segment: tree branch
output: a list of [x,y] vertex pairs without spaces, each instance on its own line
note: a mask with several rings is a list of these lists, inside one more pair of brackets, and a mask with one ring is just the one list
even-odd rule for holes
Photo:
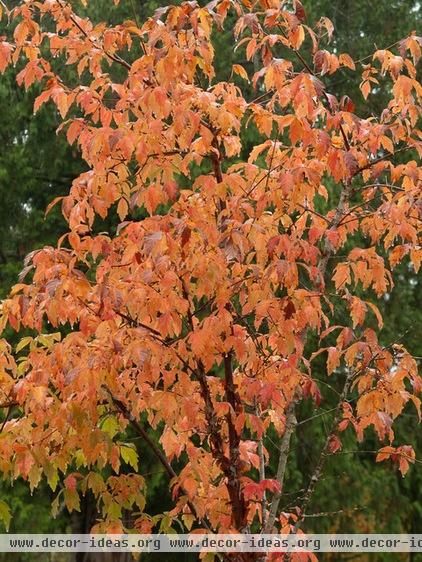
[[[265,480],[265,459],[264,455],[263,438],[259,438],[257,447],[259,459],[259,475],[260,481]],[[266,501],[267,501],[266,494],[265,489],[264,491],[261,503],[262,515],[262,525],[265,529],[267,522],[267,511],[266,513],[267,508]]]
[[[79,23],[76,18],[72,13],[69,17],[72,22],[90,42],[95,48],[98,48],[103,51],[106,56],[111,60],[123,66],[128,70],[131,70],[131,65],[126,61],[119,56],[111,54],[102,46],[98,46],[92,39]],[[58,5],[63,9],[65,7],[61,1],[62,0],[57,0]]]
[[[274,494],[271,505],[269,518],[265,529],[265,533],[272,532],[280,501],[289,451],[291,438],[297,424],[295,409],[299,396],[297,394],[286,409],[286,423],[285,432],[282,438],[280,449],[276,479],[280,486],[280,491]],[[337,228],[343,216],[345,207],[351,195],[351,182],[344,182],[337,207],[333,218],[327,231]],[[320,278],[320,284],[323,286],[329,258],[334,255],[335,251],[327,236],[325,237],[324,252],[319,262],[318,267]],[[313,493],[315,485],[321,475],[325,457],[324,453],[322,462],[317,465],[318,472],[316,483],[311,482],[305,494],[305,496],[309,493],[309,501]],[[340,396],[336,412],[341,410],[341,406],[343,399],[344,391],[349,391],[348,385]],[[329,443],[327,438],[323,451],[328,447]],[[304,340],[306,337],[306,331],[302,336]]]
[[235,517],[237,521],[237,527],[241,532],[246,524],[247,510],[247,505],[242,493],[240,482],[240,453],[239,449],[240,443],[240,436],[236,429],[232,416],[232,412],[237,413],[241,407],[240,399],[235,387],[233,378],[232,361],[232,353],[230,352],[224,355],[225,396],[227,401],[230,405],[232,410],[228,412],[226,418],[228,426],[229,442],[230,474],[228,477],[228,485],[231,489],[236,502],[233,506],[236,512]]
[[370,168],[374,165],[385,160],[386,160],[395,155],[406,151],[415,148],[412,146],[408,145],[397,149],[393,154],[387,153],[374,160],[369,162],[365,165],[359,168],[354,172],[352,177],[356,176],[365,170]]
[[346,377],[344,385],[336,408],[333,422],[330,430],[320,454],[319,459],[311,477],[303,497],[301,505],[301,514],[296,523],[294,528],[295,532],[306,516],[306,511],[309,505],[317,484],[321,477],[327,456],[330,454],[330,447],[332,439],[338,434],[338,425],[341,420],[342,412],[342,405],[346,400],[350,390],[354,375],[353,371],[348,371]]
[[[123,403],[112,395],[111,391],[105,385],[103,387],[110,397],[113,404],[124,417],[130,422],[133,427],[146,443],[160,463],[161,463],[170,479],[177,479],[178,476],[165,455],[151,438],[142,426]],[[200,524],[204,526],[207,530],[211,530],[208,524],[199,516],[195,506],[188,498],[187,503],[192,513]],[[180,489],[187,498],[188,495],[183,486],[179,486]]]
[[293,399],[288,406],[286,412],[285,430],[281,441],[279,458],[277,470],[276,479],[280,486],[280,490],[274,494],[267,523],[264,528],[264,534],[272,532],[278,509],[282,493],[282,485],[283,485],[290,445],[291,437],[295,429],[297,422],[295,413],[295,409],[297,400]]
[[[227,480],[227,488],[233,511],[232,515],[234,524],[237,529],[243,529],[246,518],[246,504],[241,493],[240,482],[238,477],[239,459],[239,444],[240,440],[237,436],[235,429],[230,417],[229,430],[229,443],[230,459],[224,454],[224,442],[221,433],[221,423],[217,418],[206,376],[205,368],[201,360],[198,360],[197,365],[196,374],[200,387],[201,396],[204,403],[204,411],[210,436],[210,446],[212,455],[219,465],[223,472]],[[229,366],[229,360],[225,358],[224,362],[225,366],[226,382],[226,396],[229,391],[230,400],[234,403],[236,409],[236,399],[232,397],[234,390],[231,369],[231,357]],[[182,280],[182,294],[188,304],[188,320],[191,330],[194,330],[193,318],[188,291],[186,285]],[[227,376],[229,381],[227,384]]]

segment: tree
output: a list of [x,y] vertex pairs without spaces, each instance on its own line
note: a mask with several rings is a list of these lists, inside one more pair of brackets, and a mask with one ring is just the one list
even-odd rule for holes
[[[175,524],[217,531],[296,531],[303,526],[324,467],[353,435],[359,442],[370,428],[382,444],[374,459],[392,461],[403,475],[416,460],[412,445],[394,442],[394,420],[412,402],[419,413],[420,380],[416,362],[399,339],[383,346],[377,338],[383,321],[375,301],[392,290],[394,268],[403,261],[418,272],[420,261],[420,170],[414,157],[421,152],[419,121],[422,89],[415,77],[422,39],[413,34],[399,42],[398,51],[378,50],[362,70],[361,90],[364,98],[386,91],[391,98],[379,117],[356,115],[353,101],[346,95],[338,99],[328,91],[323,81],[341,68],[356,71],[351,56],[327,51],[334,28],[326,17],[310,28],[301,2],[212,2],[204,7],[191,2],[159,10],[142,26],[130,20],[110,28],[78,16],[71,5],[60,0],[41,2],[30,0],[18,5],[8,16],[17,23],[11,38],[0,44],[1,68],[24,58],[28,59],[17,79],[27,88],[38,81],[45,87],[35,102],[35,110],[49,100],[56,105],[70,144],[77,144],[88,169],[74,179],[68,195],[55,199],[50,206],[60,203],[69,228],[55,245],[29,254],[20,280],[2,306],[2,325],[31,331],[14,348],[2,340],[2,405],[7,411],[1,443],[1,470],[37,486],[43,476],[57,492],[54,509],[63,501],[70,510],[79,508],[79,493],[93,492],[104,519],[94,530],[114,530],[131,525],[142,531],[167,530]],[[311,417],[319,415],[319,405],[333,383],[338,389],[332,420],[314,468],[296,506],[286,513],[282,494],[292,437],[304,420],[297,420],[302,402],[312,402]],[[143,476],[135,446],[126,437],[129,426],[143,440],[167,474],[174,504],[171,511],[151,517],[144,509],[148,478]],[[228,81],[215,81],[213,41],[227,18],[234,18],[235,49],[246,49],[249,71],[235,63]],[[243,159],[243,142],[251,128],[256,128],[261,139]],[[80,80],[63,81],[62,63],[76,66]],[[315,380],[313,364],[326,356],[324,380]],[[102,232],[103,220],[117,213],[121,224]]]

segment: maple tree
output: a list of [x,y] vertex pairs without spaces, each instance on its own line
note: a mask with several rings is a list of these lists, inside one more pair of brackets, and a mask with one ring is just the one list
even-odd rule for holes
[[[16,79],[27,89],[36,81],[44,84],[33,110],[50,101],[56,105],[69,143],[77,145],[88,168],[72,182],[68,195],[54,199],[49,208],[59,203],[69,228],[56,244],[28,254],[20,280],[2,304],[1,324],[26,333],[15,347],[2,339],[1,370],[2,408],[6,411],[0,443],[2,472],[37,486],[43,476],[57,493],[55,510],[62,500],[70,510],[79,508],[79,494],[92,490],[103,518],[93,530],[122,530],[122,509],[135,512],[134,526],[138,531],[167,530],[178,521],[186,530],[296,532],[301,529],[327,458],[341,450],[343,432],[355,432],[358,442],[371,427],[382,442],[375,461],[392,461],[404,475],[416,458],[411,445],[394,443],[394,421],[410,402],[419,412],[421,383],[416,362],[399,339],[386,347],[377,340],[383,321],[375,301],[392,291],[394,268],[405,259],[417,273],[420,265],[421,173],[415,158],[421,154],[420,107],[422,88],[415,76],[422,40],[414,33],[391,49],[378,50],[362,69],[361,91],[364,98],[388,90],[391,100],[379,116],[358,116],[348,95],[338,99],[325,88],[323,76],[357,68],[349,54],[328,51],[334,27],[326,17],[311,28],[301,2],[214,0],[205,6],[190,2],[160,9],[147,22],[127,21],[113,27],[80,16],[72,4],[63,0],[26,1],[3,14],[11,23],[11,34],[0,42],[0,68],[26,60]],[[324,385],[335,379],[341,384],[331,426],[308,484],[297,506],[286,512],[281,501],[291,441],[297,426],[296,411],[301,402],[311,399],[317,407],[324,398]],[[175,506],[169,513],[151,516],[144,509],[148,483],[133,443],[124,439],[129,427],[145,442],[167,473]],[[215,81],[213,40],[228,18],[235,18],[233,48],[246,53],[246,64],[233,64],[227,81]],[[314,379],[312,364],[321,353],[326,355],[326,379],[322,383]],[[257,128],[261,141],[245,156],[243,140],[248,128]],[[116,213],[120,223],[116,231],[101,232],[97,224]],[[74,81],[61,78],[63,62],[76,68]],[[338,309],[346,305],[350,322],[339,322]]]

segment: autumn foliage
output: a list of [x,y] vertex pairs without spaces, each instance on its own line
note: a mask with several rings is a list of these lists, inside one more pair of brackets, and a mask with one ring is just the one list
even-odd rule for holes
[[[43,477],[57,493],[55,504],[78,510],[80,493],[94,492],[102,518],[95,530],[120,530],[123,512],[133,512],[133,526],[141,532],[170,528],[177,519],[188,530],[294,532],[301,528],[327,458],[341,451],[344,432],[352,432],[360,443],[368,427],[374,429],[381,443],[375,461],[392,462],[404,475],[416,458],[412,447],[394,440],[394,422],[409,402],[420,412],[421,381],[416,362],[399,338],[387,345],[378,342],[383,320],[376,303],[393,289],[395,267],[404,261],[417,272],[421,263],[420,226],[422,218],[421,169],[416,161],[422,152],[420,124],[422,89],[415,75],[422,39],[412,34],[390,50],[380,50],[359,65],[346,53],[329,52],[333,24],[325,17],[312,26],[298,0],[214,0],[204,7],[193,1],[160,9],[147,22],[125,21],[115,27],[89,21],[67,0],[26,0],[5,15],[11,33],[0,41],[0,69],[19,62],[18,82],[27,89],[35,82],[43,85],[33,110],[48,102],[55,105],[63,123],[58,127],[81,152],[87,168],[69,187],[68,195],[51,203],[60,205],[69,229],[53,246],[29,254],[20,279],[2,305],[1,327],[26,332],[14,348],[3,338],[0,363],[1,405],[5,413],[0,442],[0,469],[6,476],[25,478],[35,488]],[[312,400],[316,410],[325,397],[324,382],[340,388],[326,440],[298,506],[283,512],[283,485],[300,403]],[[148,481],[128,432],[141,438],[167,474],[174,504],[170,513],[152,517],[144,510]],[[323,81],[333,73],[360,72],[363,98],[388,90],[391,99],[381,115],[356,115],[353,99],[332,95]],[[214,40],[223,28],[233,30],[233,48],[245,59],[227,70],[227,81],[216,81]],[[314,378],[313,365],[322,357],[327,361],[322,383]],[[247,132],[255,129],[261,141],[248,147]]]

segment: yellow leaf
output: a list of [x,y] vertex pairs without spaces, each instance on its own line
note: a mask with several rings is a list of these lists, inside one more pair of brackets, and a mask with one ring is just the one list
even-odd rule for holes
[[33,339],[31,336],[27,336],[27,337],[22,338],[19,342],[16,347],[16,352],[19,352],[33,341]]
[[136,450],[134,446],[129,444],[125,444],[120,447],[120,452],[122,457],[125,462],[129,465],[136,471],[138,470],[138,456]]

